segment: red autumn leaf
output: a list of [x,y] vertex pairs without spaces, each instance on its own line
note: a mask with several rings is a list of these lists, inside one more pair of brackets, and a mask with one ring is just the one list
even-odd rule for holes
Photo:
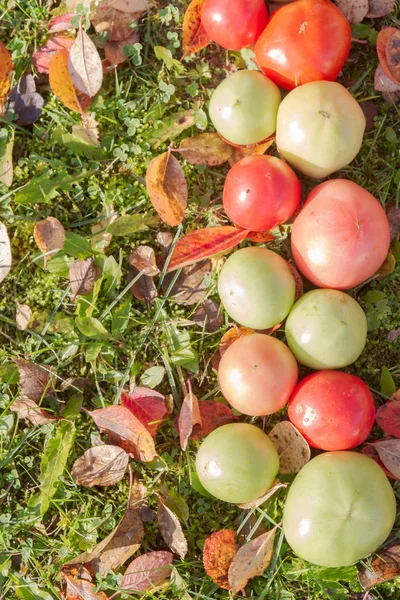
[[73,38],[65,36],[55,36],[51,38],[42,46],[37,50],[32,59],[33,64],[36,70],[41,73],[49,74],[50,63],[54,55],[59,51],[65,49],[69,51],[74,42]]
[[[200,412],[201,422],[203,424],[194,426],[190,437],[196,441],[200,441],[206,437],[217,428],[221,426],[232,422],[238,419],[233,414],[231,409],[224,404],[211,400],[203,400],[198,403]],[[177,431],[179,431],[179,415],[174,420],[174,426]]]
[[49,33],[54,33],[76,28],[70,23],[77,15],[77,13],[64,13],[66,14],[57,15],[51,19],[48,25],[48,29]]
[[202,7],[205,0],[192,0],[188,7],[184,17],[182,38],[183,54],[183,58],[195,53],[204,48],[212,41],[207,34],[201,22],[201,17]]
[[361,454],[362,453],[370,458],[376,462],[382,469],[386,475],[386,476],[391,478],[395,480],[399,479],[391,473],[384,465],[379,456],[378,452],[374,446],[370,444],[366,444],[361,450]]
[[220,253],[231,249],[247,238],[249,232],[229,226],[216,227],[200,229],[181,237],[175,245],[167,270],[169,272]]
[[390,78],[393,82],[399,84],[400,81],[396,79],[394,75],[391,71],[387,62],[386,49],[390,39],[393,35],[398,33],[398,29],[391,27],[382,28],[378,35],[376,45],[377,52],[380,64],[386,76]]
[[135,417],[145,426],[152,436],[155,436],[158,428],[167,411],[165,404],[165,397],[161,394],[151,389],[140,387],[136,387],[132,393],[123,392],[121,399],[121,404],[130,410]]
[[203,560],[205,571],[218,586],[224,589],[230,589],[230,584],[228,578],[228,574],[231,563],[238,550],[238,546],[236,542],[236,533],[231,530],[220,530],[212,534],[205,540],[203,552]]
[[126,570],[121,582],[120,587],[127,590],[141,592],[152,589],[160,585],[169,579],[172,571],[173,553],[166,551],[154,551],[143,554],[131,562]]
[[400,438],[400,402],[394,401],[387,402],[378,409],[376,413],[376,421],[379,426],[383,429],[385,433]]
[[180,436],[180,443],[182,450],[185,450],[187,445],[188,440],[192,433],[194,426],[197,425],[202,426],[202,420],[199,407],[199,403],[197,397],[193,394],[191,384],[192,383],[188,382],[189,392],[185,397],[178,418],[178,429]]
[[271,231],[265,231],[261,232],[249,232],[247,238],[255,243],[260,243],[260,244],[269,242],[275,240],[275,237]]

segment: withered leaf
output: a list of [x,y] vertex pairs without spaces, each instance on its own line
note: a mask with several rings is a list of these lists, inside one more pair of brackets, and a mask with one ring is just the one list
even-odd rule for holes
[[374,89],[382,92],[385,99],[388,103],[396,103],[400,98],[400,84],[395,83],[392,79],[388,77],[380,65],[379,65],[375,71],[374,80]]
[[131,35],[133,30],[130,26],[133,22],[138,20],[142,13],[140,12],[126,12],[116,9],[109,0],[102,0],[97,6],[94,14],[91,18],[91,21],[98,33],[107,32],[109,41],[117,41],[126,39]]
[[376,421],[379,426],[384,430],[384,432],[397,438],[400,438],[400,402],[394,401],[389,401],[379,407],[376,413]]
[[112,238],[112,234],[106,230],[118,217],[113,211],[112,207],[103,209],[103,210],[99,215],[99,221],[92,225],[91,231],[93,235],[90,239],[91,246],[96,250],[103,253],[110,243]]
[[255,330],[245,327],[238,326],[234,326],[225,333],[221,339],[220,346],[220,353],[222,357],[226,351],[237,339],[251,335],[255,333]]
[[88,412],[100,429],[105,431],[111,442],[115,443],[123,448],[127,452],[133,454],[136,459],[146,462],[152,461],[157,455],[152,436],[142,424],[132,413],[129,409],[124,406],[108,406],[108,407]]
[[400,29],[396,29],[389,37],[386,42],[385,47],[385,55],[387,64],[390,72],[396,81],[400,83]]
[[[142,274],[135,282],[132,287],[131,291],[135,298],[149,305],[157,298],[158,294],[157,288],[152,277]],[[129,283],[139,275],[140,271],[136,268],[130,265],[129,269],[128,282]]]
[[388,440],[381,440],[376,442],[375,441],[373,445],[377,451],[381,460],[384,465],[395,477],[400,478],[400,439],[390,439]]
[[146,174],[146,181],[147,191],[154,207],[162,220],[169,225],[174,226],[180,224],[184,217],[187,206],[188,194],[188,189],[186,179],[182,168],[179,162],[172,154],[170,150],[154,158],[149,165]]
[[151,389],[140,387],[135,387],[134,391],[130,393],[124,392],[121,397],[121,404],[129,409],[134,415],[146,428],[152,436],[155,436],[158,428],[167,411],[165,403],[165,397],[161,394]]
[[385,466],[381,460],[377,451],[373,444],[367,443],[361,450],[361,452],[376,462],[388,477],[395,480],[399,479],[393,475]]
[[130,264],[135,267],[138,271],[142,271],[146,275],[152,277],[160,274],[160,270],[156,264],[155,254],[153,249],[150,246],[141,245],[133,250],[129,258]]
[[95,283],[101,275],[101,271],[99,267],[93,265],[94,258],[92,257],[86,260],[75,260],[71,266],[69,271],[69,275],[73,296],[72,301],[79,295],[85,296],[92,293]]
[[12,263],[11,248],[10,240],[8,234],[6,226],[0,221],[0,284],[10,272]]
[[44,103],[44,99],[40,94],[36,92],[36,85],[33,76],[30,74],[21,77],[17,85],[12,91],[10,95],[10,101],[9,108],[13,110],[18,116],[16,123],[23,125],[29,125],[35,122],[40,117]]
[[58,51],[65,49],[69,52],[74,42],[73,38],[66,36],[62,36],[58,35],[51,38],[42,46],[37,50],[32,59],[32,63],[37,71],[44,74],[49,74],[50,64],[52,59]]
[[280,473],[285,474],[287,473],[292,474],[298,473],[303,466],[311,459],[311,453],[309,445],[298,430],[288,420],[277,423],[268,435],[268,436],[274,444],[278,452],[280,461]]
[[47,369],[41,366],[20,358],[14,359],[14,363],[18,366],[20,380],[19,383],[22,396],[23,396],[32,400],[38,400],[46,395],[50,395],[54,389],[53,384],[52,369]]
[[193,314],[192,319],[196,324],[202,328],[205,327],[205,331],[212,333],[220,329],[224,322],[222,311],[220,305],[212,299],[206,299],[196,310]]
[[58,219],[50,216],[50,217],[35,224],[34,231],[34,238],[37,245],[44,255],[44,267],[47,267],[47,261],[59,251],[64,245],[66,237],[64,228]]
[[[179,304],[189,306],[203,301],[209,290],[209,285],[207,285],[206,278],[211,272],[211,261],[206,260],[184,267],[174,284],[170,292],[170,299]],[[174,274],[167,274],[164,279],[162,289],[165,294],[173,278]]]
[[124,47],[125,49],[129,46],[132,46],[140,41],[140,36],[138,32],[133,32],[128,38],[121,40],[117,41],[113,41],[107,40],[105,46],[104,50],[106,58],[111,65],[117,65],[122,64],[128,59],[124,52]]
[[359,565],[359,571],[358,578],[361,585],[365,590],[368,590],[374,586],[399,576],[400,574],[400,545],[395,545],[391,547],[380,551],[379,554],[372,560],[370,565],[368,568],[363,565]]
[[218,586],[224,589],[230,589],[230,584],[228,578],[228,572],[233,559],[238,550],[238,546],[236,542],[236,532],[224,529],[213,533],[205,540],[203,552],[203,560],[205,571]]
[[157,505],[157,518],[159,527],[163,538],[168,547],[175,553],[179,555],[181,559],[184,559],[187,553],[188,549],[187,541],[178,518],[174,512],[164,503],[163,499],[159,497]]
[[28,420],[34,425],[41,425],[51,423],[60,418],[49,413],[37,405],[35,401],[28,398],[21,398],[14,401],[10,407],[10,411],[18,413],[19,418],[23,418]]
[[389,252],[385,260],[374,276],[377,280],[379,280],[383,279],[391,274],[394,270],[396,266],[396,258],[395,258],[393,253]]
[[83,29],[80,25],[77,36],[69,52],[68,63],[68,70],[73,84],[77,90],[92,98],[101,88],[103,76],[102,62],[95,45],[91,39]]
[[204,133],[182,140],[178,149],[185,160],[194,165],[204,164],[208,166],[219,166],[223,164],[230,158],[232,151],[232,147],[228,144],[216,133]]
[[191,435],[195,425],[202,425],[202,421],[197,397],[193,394],[191,385],[189,381],[189,392],[185,397],[179,414],[178,425],[180,439],[180,443],[182,450],[186,449],[189,438]]
[[356,24],[361,23],[367,14],[369,10],[369,4],[368,0],[335,0],[338,7],[347,19],[351,24]]
[[246,503],[238,505],[241,509],[249,509],[260,506],[268,500],[280,489],[287,487],[286,484],[281,483],[276,479],[271,488],[262,496],[253,501]]
[[367,14],[367,18],[379,18],[385,16],[393,11],[397,0],[369,0],[369,10]]
[[204,48],[212,41],[207,34],[201,22],[201,14],[203,5],[205,0],[192,0],[189,5],[184,16],[182,39],[183,54],[183,58],[195,53]]
[[16,325],[18,330],[23,331],[27,329],[30,321],[32,317],[32,311],[30,307],[26,304],[21,304],[17,301],[16,321]]
[[173,554],[167,551],[156,551],[146,553],[133,560],[128,567],[121,581],[121,588],[132,591],[141,592],[160,586],[169,579],[172,572]]
[[0,41],[0,110],[7,97],[10,88],[12,72],[14,68],[14,65],[10,54],[4,44]]
[[121,480],[125,473],[129,460],[129,456],[123,449],[116,446],[108,445],[101,445],[89,449],[80,457],[74,463],[71,474],[76,484],[88,487],[113,485]]
[[63,573],[64,580],[66,584],[66,600],[107,600],[106,594],[102,591],[96,592],[96,586],[92,582],[85,579],[76,579]]
[[248,156],[255,155],[262,155],[266,153],[268,149],[272,146],[275,141],[275,135],[268,137],[265,141],[255,144],[250,145],[238,147],[232,146],[231,156],[229,159],[229,163],[231,167],[242,159]]

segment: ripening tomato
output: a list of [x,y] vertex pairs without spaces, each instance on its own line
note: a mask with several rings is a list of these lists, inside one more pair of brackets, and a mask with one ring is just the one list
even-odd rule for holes
[[263,334],[253,334],[238,339],[230,346],[223,355],[218,368],[218,378],[222,394],[234,408],[247,415],[256,416],[271,414],[282,409],[288,401],[296,385],[298,377],[298,369],[296,360],[286,345],[276,338]]
[[379,202],[367,191],[355,183],[345,179],[333,179],[317,186],[309,195],[294,223],[291,239],[292,253],[298,267],[305,277],[319,287],[346,289],[354,287],[365,281],[377,271],[386,258],[390,243],[390,227],[385,213]]
[[344,451],[319,454],[303,467],[294,480],[289,490],[283,514],[283,527],[287,542],[300,557],[312,563],[331,568],[351,565],[379,548],[391,532],[396,516],[396,501],[391,485],[381,468],[372,459],[360,453]]
[[205,0],[202,8],[201,19],[202,24],[206,32],[210,38],[224,48],[231,50],[240,50],[255,43],[266,26],[268,18],[268,12],[264,0]]
[[285,162],[272,156],[249,156],[235,164],[228,173],[225,183],[223,194],[223,202],[226,213],[233,222],[240,227],[254,231],[265,231],[273,228],[289,219],[295,212],[300,202],[301,196],[301,185],[295,173]]
[[200,482],[207,491],[218,499],[236,504],[254,501],[267,492],[277,474],[279,467],[279,457],[274,445],[266,434],[256,426],[244,423],[233,423],[218,428],[208,435],[202,444],[198,452],[196,462],[196,469]]
[[312,374],[303,379],[296,388],[289,402],[288,413],[290,420],[313,447],[331,451],[352,449],[362,443],[370,434],[375,418],[375,409],[373,397],[367,385],[357,376],[338,371],[328,370],[323,370]]
[[295,87],[309,82],[325,80],[334,81],[338,76],[350,51],[351,39],[351,29],[348,21],[337,7],[328,0],[298,0],[279,9],[271,16],[264,31],[258,39],[255,49],[256,61],[261,70],[277,84],[287,90],[291,90]]

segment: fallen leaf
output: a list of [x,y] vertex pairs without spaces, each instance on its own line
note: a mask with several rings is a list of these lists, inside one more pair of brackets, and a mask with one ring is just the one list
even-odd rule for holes
[[10,411],[18,413],[19,418],[27,419],[34,425],[40,425],[52,423],[60,418],[56,416],[49,413],[37,405],[35,401],[28,398],[19,398],[12,403],[10,407]]
[[81,26],[78,31],[77,36],[70,50],[68,58],[68,70],[74,87],[82,93],[90,97],[94,97],[101,88],[103,76],[102,62],[94,43]]
[[[157,288],[152,277],[142,274],[132,286],[131,291],[135,298],[143,302],[150,306],[158,296]],[[131,265],[129,268],[128,283],[129,283],[139,275],[140,271]]]
[[182,38],[183,58],[195,53],[204,48],[212,41],[210,37],[207,34],[201,22],[201,17],[202,7],[205,0],[192,0],[187,9],[184,16]]
[[56,53],[64,49],[68,50],[69,52],[75,40],[71,37],[65,36],[53,36],[33,54],[32,62],[36,70],[41,73],[49,74],[50,64]]
[[288,421],[283,421],[276,424],[268,435],[278,451],[280,463],[279,472],[283,474],[293,474],[298,473],[305,464],[310,460],[311,456],[310,448],[308,443],[296,428]]
[[258,243],[262,244],[270,242],[275,240],[275,238],[274,234],[270,231],[265,231],[263,232],[249,232],[249,233],[246,239],[253,241],[254,243]]
[[174,238],[170,231],[166,231],[168,232],[158,232],[156,237],[157,241],[161,248],[161,252],[164,258],[168,255],[170,247],[172,244]]
[[6,226],[0,221],[0,284],[10,272],[12,263],[11,248],[10,242]]
[[245,239],[249,232],[245,230],[240,230],[230,226],[221,226],[195,230],[194,232],[185,235],[178,240],[175,246],[169,262],[167,272],[173,271],[177,269],[205,259],[233,248]]
[[389,252],[384,262],[375,274],[374,277],[378,280],[379,280],[383,279],[391,274],[392,274],[395,269],[396,265],[396,260],[393,254],[394,253]]
[[184,111],[179,111],[163,119],[159,125],[149,135],[149,141],[153,146],[156,149],[164,143],[164,142],[173,140],[182,133],[182,132],[195,124],[195,111],[192,109]]
[[295,301],[297,301],[300,297],[304,295],[304,286],[302,278],[299,272],[296,267],[292,263],[288,262],[288,265],[292,275],[295,281]]
[[130,255],[129,260],[130,264],[135,267],[138,271],[142,271],[144,275],[148,276],[153,277],[160,274],[160,271],[156,263],[155,255],[154,251],[150,246],[140,245],[133,250]]
[[[11,187],[13,180],[13,152],[15,135],[13,129],[8,133],[4,128],[2,133],[0,131],[0,180],[6,187]],[[0,256],[1,254],[1,248],[0,250]]]
[[124,48],[130,47],[139,42],[140,36],[138,32],[133,32],[130,36],[123,40],[113,41],[107,40],[105,46],[104,50],[106,58],[111,65],[117,65],[122,64],[128,59],[124,52]]
[[385,46],[385,55],[387,64],[390,72],[396,81],[400,83],[400,29],[396,29],[390,36],[387,40]]
[[205,328],[205,331],[212,333],[219,330],[222,326],[224,322],[223,314],[220,305],[215,301],[211,299],[205,299],[202,303],[195,311],[192,316],[192,320],[201,328]]
[[51,60],[49,68],[49,78],[50,86],[53,92],[65,106],[71,110],[82,114],[89,106],[93,99],[76,89],[71,79],[68,68],[68,60],[69,55],[68,51],[64,49],[57,52]]
[[360,104],[366,119],[366,126],[365,131],[367,132],[371,130],[375,127],[375,123],[374,119],[378,114],[378,110],[376,105],[374,101],[370,100],[366,100]]
[[376,413],[376,421],[379,426],[384,430],[384,432],[397,438],[400,438],[400,403],[395,401],[390,401],[379,407]]
[[66,584],[66,600],[108,600],[106,595],[103,591],[96,592],[96,586],[90,581],[83,579],[75,579],[63,573],[63,577]]
[[386,476],[391,478],[395,480],[399,479],[391,473],[385,466],[381,460],[377,451],[374,445],[368,443],[361,449],[361,453],[362,453],[370,458],[379,465],[386,475]]
[[146,181],[147,191],[154,207],[162,220],[169,225],[174,226],[182,222],[187,207],[188,191],[187,184],[183,170],[179,162],[171,153],[171,151],[167,151],[153,159],[149,165],[146,174]]
[[196,165],[204,164],[211,167],[215,166],[219,166],[223,164],[230,158],[232,151],[232,147],[222,140],[220,136],[216,133],[204,133],[182,140],[177,151],[181,153],[184,159],[191,164]]
[[[189,306],[203,301],[209,290],[209,285],[206,279],[210,274],[212,266],[210,260],[206,260],[183,268],[175,282],[170,292],[169,298],[178,304]],[[167,274],[163,280],[162,289],[165,294],[175,274]]]
[[176,491],[169,489],[164,485],[161,485],[158,491],[162,498],[163,502],[171,511],[175,513],[180,520],[187,522],[189,518],[189,508],[186,502],[183,497],[179,495]]
[[155,551],[153,552],[148,552],[133,560],[128,567],[121,581],[120,588],[138,592],[143,592],[157,587],[166,582],[170,578],[172,571],[173,553],[166,551]]
[[17,85],[12,91],[10,95],[10,101],[9,108],[13,110],[18,116],[16,123],[20,125],[30,125],[37,121],[41,114],[44,104],[44,100],[40,94],[36,92],[35,80],[31,74],[21,77]]
[[163,538],[168,547],[182,559],[184,559],[187,553],[188,549],[187,541],[178,518],[174,512],[166,505],[161,497],[158,497],[157,510],[157,520]]
[[82,142],[87,144],[87,145],[99,147],[100,145],[99,136],[98,123],[95,118],[94,113],[89,114],[85,112],[82,116],[83,125],[74,124],[72,128],[72,133],[75,138]]
[[111,442],[115,443],[123,448],[127,452],[133,454],[136,459],[146,462],[152,461],[157,455],[155,448],[153,439],[148,431],[126,406],[108,406],[108,407],[87,412],[95,422],[98,428],[105,431]]
[[32,400],[38,400],[47,395],[51,395],[54,389],[52,377],[53,373],[51,369],[46,369],[41,366],[20,358],[13,359],[19,370],[19,384],[22,396],[23,396]]
[[380,64],[375,71],[374,82],[374,89],[381,92],[386,93],[393,94],[395,95],[400,92],[400,83],[394,82],[392,78],[389,78]]
[[129,456],[123,449],[116,446],[108,445],[101,445],[89,449],[80,457],[74,463],[71,473],[75,483],[88,487],[113,485],[121,480],[125,473],[129,460]]
[[366,566],[360,563],[358,578],[361,585],[365,590],[368,590],[374,586],[386,581],[388,581],[400,575],[400,545],[396,545],[378,552],[380,553],[371,561],[370,565]]
[[92,293],[95,283],[101,275],[101,271],[99,267],[93,265],[94,258],[90,257],[88,260],[82,260],[76,259],[69,269],[69,277],[73,296],[72,300],[74,301],[78,295],[86,296]]
[[273,529],[248,542],[238,550],[230,565],[228,573],[228,578],[231,592],[236,593],[241,590],[244,589],[249,580],[257,576],[262,575],[270,563],[273,553],[275,534],[277,527]]
[[152,436],[155,436],[158,428],[167,412],[165,404],[165,397],[161,394],[151,389],[136,386],[132,393],[123,392],[121,398],[121,404],[130,410],[135,417],[145,426]]
[[226,351],[237,339],[251,335],[255,333],[255,330],[245,327],[238,326],[234,326],[225,333],[221,339],[219,350],[221,357]]
[[[202,423],[201,425],[195,425],[190,436],[192,440],[200,441],[209,435],[213,431],[219,427],[237,420],[237,417],[234,416],[231,409],[225,404],[211,400],[201,400],[199,404],[200,415]],[[179,433],[179,415],[177,415],[174,420],[174,427]]]
[[65,31],[71,29],[75,29],[75,25],[72,25],[72,21],[78,14],[74,12],[66,13],[52,17],[48,25],[48,29],[49,33],[56,33],[61,31]]
[[180,443],[182,450],[186,449],[189,438],[191,435],[195,425],[202,425],[202,421],[197,397],[193,394],[190,380],[188,383],[189,392],[185,397],[179,414],[178,427],[180,438]]
[[380,65],[382,68],[386,76],[390,79],[396,84],[400,83],[395,77],[392,72],[387,61],[387,56],[386,49],[391,39],[398,31],[395,27],[385,27],[380,30],[377,38],[376,47]]
[[14,68],[14,65],[10,54],[4,44],[0,40],[0,110],[1,110],[10,89],[12,72]]
[[112,235],[107,229],[118,217],[113,211],[112,207],[105,207],[101,212],[98,216],[99,216],[99,222],[95,223],[91,228],[92,236],[90,239],[90,241],[92,248],[99,252],[104,253],[106,249],[109,245],[111,243]]
[[32,317],[32,311],[30,307],[26,304],[21,304],[17,301],[16,321],[16,325],[18,330],[23,331],[27,329],[30,321]]
[[400,208],[395,206],[396,205],[392,204],[387,207],[387,211],[386,215],[389,223],[390,229],[390,233],[391,241],[394,241],[400,231]]
[[66,240],[65,229],[58,219],[50,216],[50,217],[35,224],[34,231],[34,238],[37,245],[44,255],[44,267],[46,268],[48,260],[58,252],[63,246]]
[[396,478],[400,478],[400,439],[392,439],[388,440],[381,440],[373,443],[373,445],[377,451],[381,460],[384,465]]
[[390,331],[387,337],[390,342],[395,342],[400,335],[400,328],[397,328],[397,329]]
[[231,167],[238,162],[244,158],[248,156],[255,155],[262,155],[266,153],[268,149],[272,146],[275,141],[275,134],[266,140],[257,144],[254,144],[246,146],[232,146],[232,150],[230,160],[229,158],[229,163]]
[[366,16],[369,10],[369,4],[368,0],[335,0],[335,2],[348,21],[352,24],[356,24],[361,23]]
[[227,590],[231,589],[228,577],[228,572],[231,564],[238,550],[238,546],[236,542],[236,532],[224,529],[213,533],[205,540],[203,552],[203,560],[205,571],[213,581],[220,587]]
[[124,12],[133,13],[141,13],[147,11],[149,7],[149,0],[109,0],[108,5],[116,9]]
[[286,488],[286,484],[280,483],[276,480],[276,482],[264,495],[251,502],[237,505],[243,509],[251,509],[259,506],[263,504],[273,496],[279,489]]
[[138,21],[142,13],[140,12],[126,12],[116,9],[109,0],[104,0],[98,4],[94,13],[90,20],[98,33],[107,32],[109,41],[117,41],[126,39],[131,35],[133,30],[130,26],[134,21]]
[[395,7],[396,0],[369,0],[369,10],[367,14],[367,18],[379,18],[385,16],[393,11]]

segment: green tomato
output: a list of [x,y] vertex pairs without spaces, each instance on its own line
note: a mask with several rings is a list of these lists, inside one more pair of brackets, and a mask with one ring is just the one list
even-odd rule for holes
[[360,305],[350,296],[341,291],[329,289],[315,289],[302,296],[294,305],[286,321],[286,334],[287,342],[293,354],[300,363],[313,369],[338,369],[353,363],[360,355],[364,349],[367,337],[367,322],[366,317]]
[[276,142],[280,154],[293,166],[306,175],[317,179],[324,178],[349,164],[357,155],[361,147],[366,121],[362,109],[347,89],[339,83],[330,81],[317,81],[299,86],[289,93],[282,102],[278,112]]
[[234,144],[243,145],[258,143],[271,135],[275,132],[278,108],[281,100],[281,94],[278,87],[262,73],[250,70],[241,70],[226,78],[214,91],[210,101],[209,111],[212,122],[219,133],[228,141]]
[[198,452],[196,462],[196,470],[201,483],[208,492],[220,500],[237,504],[253,501],[263,495],[270,488],[279,468],[279,457],[274,445],[265,433],[256,426],[243,423],[235,423],[220,427],[209,434],[202,444]]
[[377,549],[385,541],[392,529],[396,515],[396,502],[392,488],[382,469],[370,458],[360,453],[345,451],[320,454],[301,469],[290,488],[284,510],[283,525],[287,542],[300,557],[315,564],[327,567],[338,567],[351,565]]
[[221,271],[218,282],[218,288],[221,300],[229,316],[240,324],[255,329],[264,329],[272,327],[285,319],[294,303],[295,295],[295,282],[289,267],[285,260],[276,253],[261,247],[248,247],[239,250],[231,255],[226,262]]

